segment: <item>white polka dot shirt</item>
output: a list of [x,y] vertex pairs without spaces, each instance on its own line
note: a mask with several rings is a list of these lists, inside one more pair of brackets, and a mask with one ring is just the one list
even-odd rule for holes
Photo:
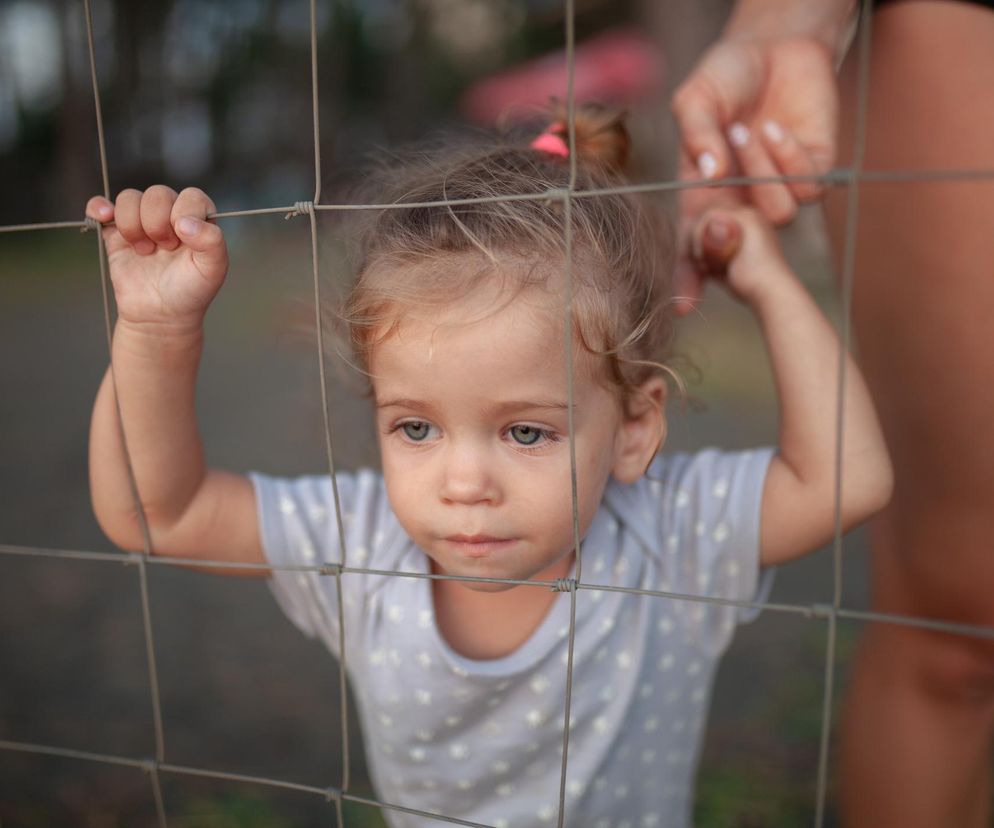
[[[570,598],[563,593],[529,640],[508,657],[476,662],[449,648],[435,625],[429,580],[348,571],[342,576],[347,664],[360,709],[368,762],[378,797],[385,802],[502,828],[555,825],[559,810]],[[715,665],[744,613],[734,606],[582,588],[578,591],[566,791],[567,824],[611,828],[686,828],[690,823],[693,784]],[[582,583],[751,601],[769,585],[760,583],[758,558],[761,495],[771,451],[708,452],[657,458],[645,478],[628,487],[611,481],[582,547]],[[329,477],[306,477],[290,480],[253,475],[264,548],[273,565],[308,565],[340,561],[340,548]],[[348,566],[375,570],[428,572],[428,559],[407,537],[392,514],[381,475],[367,470],[338,476]],[[283,611],[306,635],[319,637],[334,654],[339,648],[336,578],[311,572],[282,571],[274,573],[270,584]],[[385,819],[396,828],[438,826],[440,821],[384,809]]]

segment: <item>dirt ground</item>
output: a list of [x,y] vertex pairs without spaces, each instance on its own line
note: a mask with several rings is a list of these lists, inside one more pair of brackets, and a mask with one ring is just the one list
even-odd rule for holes
[[[303,639],[282,615],[262,581],[228,579],[151,565],[148,581],[168,762],[323,786],[339,784],[340,772],[338,667],[319,645]],[[111,552],[89,509],[86,465],[89,410],[107,358],[94,238],[71,230],[0,237],[0,545]],[[154,754],[152,717],[137,568],[111,562],[40,559],[0,553],[0,738],[141,759]],[[229,468],[287,474],[323,471],[323,441],[313,340],[309,251],[304,224],[271,217],[231,220],[225,226],[235,251],[231,276],[209,318],[199,403],[210,462]],[[809,824],[813,812],[824,673],[825,622],[769,611],[739,633],[719,675],[698,795],[698,815],[701,825],[732,828]],[[718,299],[690,324],[682,345],[706,378],[692,389],[705,410],[671,410],[671,447],[740,446],[769,443],[775,436],[775,403],[758,336],[746,314]],[[141,770],[0,750],[0,826],[143,826],[155,824],[150,785]],[[164,773],[166,809],[172,826],[330,826],[334,811],[320,796]],[[332,394],[337,455],[343,468],[376,462],[367,410],[335,384]],[[831,602],[832,556],[825,550],[780,572],[772,600],[805,604]],[[865,606],[864,548],[858,533],[844,542],[844,605]],[[831,296],[823,261],[804,252],[797,258],[820,298]],[[360,740],[354,737],[351,761],[356,791],[368,793]],[[840,683],[857,628],[840,627]],[[375,810],[355,806],[346,821],[353,826],[379,825]]]

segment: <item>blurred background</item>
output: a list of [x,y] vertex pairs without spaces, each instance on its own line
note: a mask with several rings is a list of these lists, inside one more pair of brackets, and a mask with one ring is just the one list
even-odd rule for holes
[[[279,206],[314,197],[309,5],[306,0],[99,0],[93,3],[93,31],[112,192],[157,183],[205,188],[222,211]],[[563,0],[318,0],[317,19],[323,202],[348,199],[348,183],[368,154],[447,130],[478,130],[512,122],[565,91]],[[149,584],[168,762],[323,786],[340,784],[338,666],[319,645],[303,639],[277,609],[264,584],[150,566]],[[110,551],[90,512],[85,465],[89,408],[108,359],[95,235],[65,229],[0,234],[0,545]],[[55,560],[0,554],[0,738],[130,757],[155,754],[137,571],[120,563]],[[198,407],[211,463],[229,468],[291,475],[325,469],[307,221],[275,214],[222,220],[232,251],[231,276],[209,315]],[[812,823],[825,667],[825,622],[769,611],[741,631],[721,666],[697,793],[697,823],[708,828],[778,828]],[[17,0],[0,6],[0,226],[80,219],[86,199],[102,189],[82,0]],[[719,0],[576,0],[577,94],[627,107],[635,146],[634,180],[672,178],[677,146],[667,103],[672,90],[722,25],[731,4]],[[686,321],[680,340],[691,398],[670,408],[670,448],[743,447],[774,440],[777,410],[761,341],[750,317],[713,289],[700,313]],[[154,826],[151,784],[134,769],[0,751],[0,826]],[[319,797],[270,788],[163,774],[170,826],[332,826],[335,811]],[[357,385],[345,377],[330,388],[337,459],[344,469],[377,463],[373,429]],[[792,263],[830,316],[837,319],[836,289],[817,208],[807,208],[784,240]],[[832,554],[825,550],[779,572],[773,600],[808,604],[832,601]],[[845,539],[844,605],[864,608],[863,541],[858,534]],[[322,272],[328,280],[341,271],[342,231],[333,215],[319,213]],[[838,700],[856,628],[841,621],[835,695]],[[353,791],[370,796],[360,739],[352,738]],[[352,828],[383,825],[376,808],[349,806],[346,821]]]

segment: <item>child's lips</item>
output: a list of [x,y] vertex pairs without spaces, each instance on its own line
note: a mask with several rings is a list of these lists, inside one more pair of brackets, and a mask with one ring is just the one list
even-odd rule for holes
[[469,557],[484,557],[506,549],[515,542],[513,538],[501,538],[493,536],[479,534],[475,535],[458,534],[447,536],[444,540],[458,552]]

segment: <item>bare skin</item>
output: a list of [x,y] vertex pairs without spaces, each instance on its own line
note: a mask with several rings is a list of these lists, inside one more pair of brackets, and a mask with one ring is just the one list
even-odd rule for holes
[[[990,428],[994,411],[994,212],[994,182],[869,184],[861,186],[853,316],[865,373],[878,407],[895,468],[895,493],[890,505],[872,524],[873,610],[994,626],[994,434]],[[981,828],[991,821],[990,751],[994,732],[994,641],[881,625],[867,628],[857,658],[843,723],[841,751],[842,809],[846,828]],[[915,0],[886,6],[874,16],[866,169],[993,168],[994,159],[994,12],[967,3]],[[855,104],[855,59],[850,59],[842,72],[843,136],[851,135]],[[836,248],[841,251],[846,195],[840,190],[827,200]],[[848,163],[848,141],[842,141],[840,165]]]
[[[571,502],[558,493],[568,490],[570,463],[564,366],[549,360],[559,339],[548,340],[547,317],[537,324],[524,307],[488,318],[497,329],[463,319],[449,334],[410,315],[398,333],[380,343],[371,355],[385,478],[392,508],[409,537],[428,554],[438,572],[500,578],[563,577],[569,570],[573,542]],[[194,394],[206,310],[224,281],[229,261],[221,229],[205,219],[215,208],[205,193],[191,188],[179,194],[162,185],[120,193],[115,204],[99,196],[89,200],[87,214],[101,221],[119,313],[113,340],[114,378],[107,374],[95,401],[90,440],[90,479],[95,515],[108,537],[125,549],[142,549],[143,538],[130,494],[117,403],[154,551],[200,561],[264,565],[253,489],[246,477],[207,467],[195,413]],[[754,312],[767,344],[780,399],[781,426],[778,454],[771,462],[763,491],[760,552],[763,565],[784,563],[824,544],[834,529],[834,386],[821,381],[837,372],[838,346],[835,334],[781,256],[772,232],[755,211],[728,207],[703,217],[696,245],[705,260],[722,259],[725,287]],[[579,374],[574,386],[581,413],[574,416],[580,528],[585,533],[609,477],[628,484],[642,476],[664,433],[662,378],[648,378],[640,388],[647,403],[623,410],[617,391],[603,386],[593,369]],[[491,587],[456,584],[434,590],[436,612],[459,650],[477,657],[493,657],[513,650],[540,622],[550,603],[547,593],[524,591],[508,604]],[[840,516],[846,529],[877,512],[890,496],[891,471],[876,415],[857,367],[847,370],[845,484]],[[541,436],[535,450],[513,437],[521,426]],[[498,623],[509,609],[517,614],[512,628]],[[465,307],[451,308],[456,323]]]
[[[989,429],[994,406],[994,338],[989,334],[994,302],[994,182],[866,184],[861,187],[855,285],[855,323],[867,379],[878,407],[895,467],[896,489],[891,505],[872,526],[874,610],[994,626],[994,440]],[[981,828],[991,821],[990,753],[994,728],[994,644],[988,639],[947,635],[882,624],[868,627],[857,658],[842,731],[841,755],[842,811],[846,828]],[[783,173],[797,172],[765,138],[755,147],[757,112],[795,138],[779,147],[802,146],[814,161],[818,150],[839,151],[838,167],[850,164],[857,70],[852,55],[841,74],[843,121],[837,142],[832,120],[812,116],[836,111],[835,84],[824,80],[854,4],[839,0],[739,0],[721,39],[711,47],[677,93],[673,106],[683,138],[684,178],[709,177],[701,160],[707,151],[718,161],[708,165],[718,178],[730,171],[760,172],[748,159],[764,148]],[[866,168],[873,169],[994,168],[994,13],[977,5],[949,0],[909,0],[887,4],[874,15]],[[710,205],[748,198],[775,223],[790,220],[790,191],[697,191],[684,199],[685,220]],[[769,66],[792,45],[817,65],[815,43],[825,45],[817,72],[757,72],[743,79],[750,62],[737,61],[738,72],[723,71],[743,49],[743,42]],[[846,197],[839,189],[828,196],[828,213],[837,251],[841,253]],[[700,287],[692,277],[684,290],[692,300]],[[737,148],[746,135],[752,156]]]

